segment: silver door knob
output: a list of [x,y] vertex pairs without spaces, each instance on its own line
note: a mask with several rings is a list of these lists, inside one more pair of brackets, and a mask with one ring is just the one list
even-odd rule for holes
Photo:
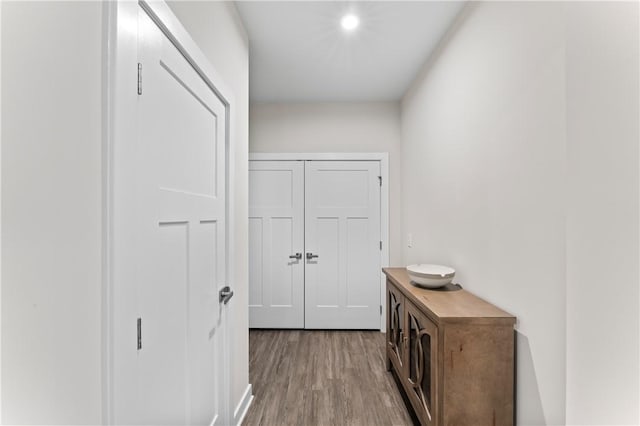
[[307,253],[306,254],[306,259],[308,260],[312,260],[313,258],[317,258],[320,256],[316,255],[313,254],[309,252]]
[[302,253],[295,253],[295,255],[290,255],[289,258],[291,259],[295,259],[299,260],[302,259]]

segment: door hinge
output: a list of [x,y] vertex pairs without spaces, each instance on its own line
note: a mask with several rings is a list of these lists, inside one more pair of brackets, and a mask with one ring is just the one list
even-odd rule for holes
[[379,181],[379,185],[382,186],[382,176],[378,176]]
[[382,305],[380,305],[380,315],[382,315]]
[[137,87],[137,91],[138,95],[142,95],[142,64],[140,63],[138,63],[138,74]]
[[137,320],[137,350],[141,350],[142,348],[142,320],[143,319],[139,318]]
[[382,250],[382,240],[381,242],[380,240],[379,245],[380,250]]

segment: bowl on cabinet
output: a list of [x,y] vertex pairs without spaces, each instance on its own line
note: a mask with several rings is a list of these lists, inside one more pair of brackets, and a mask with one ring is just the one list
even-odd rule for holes
[[414,264],[406,267],[407,272],[413,284],[420,287],[431,288],[438,288],[446,285],[450,283],[455,275],[455,269],[447,266],[432,264]]

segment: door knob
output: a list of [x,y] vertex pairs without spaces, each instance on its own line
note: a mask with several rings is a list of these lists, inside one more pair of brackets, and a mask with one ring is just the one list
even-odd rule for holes
[[306,259],[308,260],[312,260],[313,258],[317,258],[320,256],[316,255],[313,254],[309,252],[307,253],[306,254]]
[[294,255],[290,255],[289,258],[291,259],[295,259],[300,260],[302,257],[302,253],[297,253]]
[[223,303],[226,305],[232,297],[233,297],[234,293],[230,288],[229,286],[226,286],[220,290],[219,295],[219,302]]

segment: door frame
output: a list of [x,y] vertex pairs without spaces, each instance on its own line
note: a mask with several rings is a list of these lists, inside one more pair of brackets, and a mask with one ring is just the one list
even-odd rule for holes
[[[381,267],[389,267],[389,162],[388,160],[389,154],[385,152],[379,152],[377,153],[249,153],[249,161],[379,161],[382,179],[381,194],[380,202],[381,206],[380,218],[381,222],[381,239],[382,243],[381,258]],[[386,278],[380,270],[380,302],[382,309],[382,313],[380,317],[380,332],[386,332],[386,320],[384,314],[386,311]]]
[[[102,93],[103,97],[102,144],[102,302],[102,351],[103,355],[101,368],[102,388],[102,424],[114,424],[114,324],[124,299],[136,299],[135,292],[125,288],[113,279],[115,254],[114,237],[120,232],[114,220],[116,206],[119,201],[119,195],[115,190],[116,165],[119,161],[120,147],[135,141],[137,137],[137,81],[136,77],[138,58],[138,8],[141,6],[224,104],[226,112],[226,151],[225,155],[226,193],[226,277],[228,285],[235,287],[234,265],[235,261],[234,210],[235,203],[234,172],[234,136],[231,132],[237,119],[233,93],[165,2],[141,0],[135,1],[118,0],[103,2],[103,72]],[[221,413],[224,425],[233,421],[230,394],[232,358],[227,350],[223,356],[223,397]],[[230,348],[229,307],[225,306],[226,316],[223,338],[225,347]],[[116,301],[115,294],[121,295]]]

